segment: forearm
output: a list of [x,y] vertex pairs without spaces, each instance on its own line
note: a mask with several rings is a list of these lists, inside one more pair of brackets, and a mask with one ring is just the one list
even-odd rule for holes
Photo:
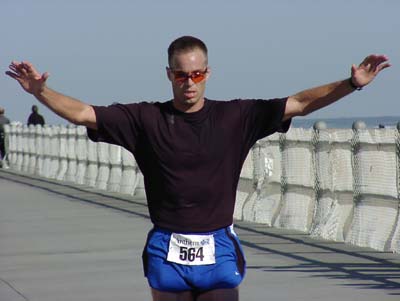
[[302,91],[294,95],[289,97],[292,103],[292,108],[289,113],[292,115],[287,117],[299,116],[303,116],[333,103],[356,90],[350,84],[349,79],[343,80],[316,87]]
[[94,112],[89,111],[93,111],[92,107],[78,100],[60,93],[51,89],[46,86],[42,89],[40,93],[34,95],[40,102],[46,106],[56,114],[74,124],[80,125],[84,125],[93,128],[95,127],[95,119],[91,118],[88,118],[88,116],[94,116]]

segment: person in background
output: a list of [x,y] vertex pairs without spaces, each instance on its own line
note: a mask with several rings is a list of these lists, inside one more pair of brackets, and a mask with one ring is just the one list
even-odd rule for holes
[[5,115],[5,109],[1,107],[0,108],[0,167],[4,166],[3,165],[2,163],[4,156],[5,158],[5,140],[4,125],[10,123],[10,121]]
[[305,115],[331,104],[369,84],[380,71],[390,66],[385,55],[368,55],[359,66],[353,65],[347,78],[302,91],[287,97],[271,99],[240,99],[217,101],[205,97],[206,83],[211,75],[207,47],[200,39],[190,36],[183,36],[173,41],[168,48],[168,65],[165,73],[171,83],[173,98],[164,102],[148,102],[95,106],[64,95],[46,86],[49,73],[39,73],[31,63],[13,61],[6,74],[17,81],[25,91],[31,94],[57,114],[74,124],[87,126],[90,140],[120,145],[132,152],[143,174],[147,201],[153,229],[149,232],[143,253],[143,266],[154,301],[235,301],[239,300],[238,287],[245,275],[245,260],[239,239],[233,228],[233,216],[237,187],[242,166],[248,153],[257,140],[277,132],[288,131],[292,117]]
[[45,120],[44,120],[43,116],[38,113],[38,107],[35,105],[33,105],[31,111],[32,109],[32,113],[29,115],[27,123],[29,125],[36,125],[38,124],[43,126],[45,124]]

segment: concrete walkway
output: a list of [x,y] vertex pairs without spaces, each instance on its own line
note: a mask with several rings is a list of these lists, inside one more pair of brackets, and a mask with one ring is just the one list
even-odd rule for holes
[[[123,195],[111,194],[79,186],[27,176],[0,170],[0,301],[12,301],[29,300],[34,301],[151,300],[147,284],[142,272],[141,255],[147,232],[151,227],[144,200],[130,198]],[[259,224],[236,222],[236,231],[240,237],[246,254],[248,266],[247,275],[240,289],[241,300],[329,300],[361,300],[365,301],[400,300],[400,255],[375,251],[334,242],[313,240],[303,233],[269,228]]]

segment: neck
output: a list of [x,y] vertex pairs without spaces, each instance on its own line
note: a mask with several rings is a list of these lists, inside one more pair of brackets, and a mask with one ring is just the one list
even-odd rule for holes
[[172,102],[174,107],[176,110],[186,113],[193,113],[199,111],[204,107],[205,99],[203,98],[201,99],[200,99],[194,103],[183,103],[175,99],[174,98]]

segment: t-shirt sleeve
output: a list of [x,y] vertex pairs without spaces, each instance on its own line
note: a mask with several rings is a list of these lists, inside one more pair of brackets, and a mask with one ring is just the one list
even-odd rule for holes
[[97,130],[87,128],[87,131],[89,139],[95,142],[104,142],[119,145],[133,152],[135,149],[136,144],[141,131],[140,104],[131,104],[127,105],[121,104],[114,104],[109,106],[93,106],[96,116]]
[[246,100],[241,100],[241,107],[243,126],[246,141],[249,145],[253,145],[258,140],[276,132],[287,132],[291,123],[291,119],[283,121],[287,98],[275,98],[277,99],[266,100],[262,99]]

